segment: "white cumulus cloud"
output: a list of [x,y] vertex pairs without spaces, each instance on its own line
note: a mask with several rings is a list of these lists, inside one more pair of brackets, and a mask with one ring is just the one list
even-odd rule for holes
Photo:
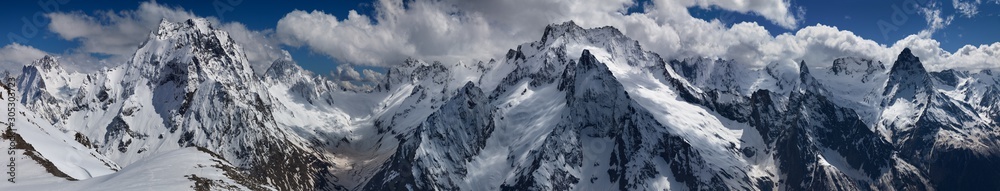
[[[80,46],[74,49],[73,54],[93,54],[108,55],[109,59],[92,60],[97,58],[85,55],[77,55],[74,64],[86,65],[90,63],[123,63],[129,59],[139,45],[147,39],[150,32],[156,29],[161,20],[178,22],[193,18],[203,18],[180,7],[169,7],[153,2],[143,2],[136,10],[101,11],[91,14],[80,12],[57,12],[46,14],[51,20],[48,29],[66,40],[79,42]],[[262,31],[249,30],[243,24],[236,22],[222,23],[214,17],[205,17],[217,28],[222,29],[230,33],[231,37],[244,48],[249,60],[256,71],[261,72],[272,62],[285,55],[276,42],[269,37],[272,32],[268,30]]]
[[[700,35],[699,29],[709,29],[714,31],[725,28],[724,24],[717,22],[708,22],[691,17],[686,8],[696,7],[727,10],[736,12],[759,15],[785,28],[795,28],[801,19],[802,9],[793,9],[787,0],[758,0],[752,1],[734,0],[664,1],[656,1],[650,5],[639,5],[630,0],[557,0],[465,1],[453,0],[431,1],[420,0],[403,2],[399,0],[381,0],[376,3],[374,16],[362,15],[352,10],[345,19],[320,11],[294,11],[289,13],[277,23],[276,32],[283,43],[294,46],[303,46],[346,63],[377,66],[388,66],[396,64],[409,57],[447,62],[485,60],[494,57],[521,43],[537,40],[545,25],[572,20],[585,27],[614,26],[646,45],[653,44],[660,46],[651,49],[673,52],[688,44],[703,44],[703,42],[680,42],[685,35]],[[628,8],[642,6],[647,10],[643,13],[626,13]],[[719,51],[720,46],[704,48],[693,52]],[[693,27],[697,29],[679,29],[675,26]]]
[[32,62],[41,58],[49,53],[42,51],[30,46],[27,46],[16,43],[12,43],[0,48],[0,70],[5,70],[11,72],[11,74],[17,74],[21,72],[21,68],[25,65],[32,63]]
[[342,65],[338,65],[334,71],[331,71],[331,76],[332,76],[334,80],[343,81],[361,81],[362,79],[361,73],[354,69],[353,66],[345,64],[340,64]]
[[[274,29],[255,31],[235,22],[216,25],[230,33],[232,37],[246,49],[247,55],[257,70],[261,70],[274,60],[288,55],[279,46],[286,45],[302,47],[345,63],[331,74],[336,79],[350,81],[374,81],[382,77],[376,72],[367,70],[357,71],[349,65],[392,66],[410,57],[447,63],[470,62],[495,58],[522,43],[538,40],[546,25],[572,20],[585,28],[612,26],[639,42],[644,49],[656,52],[668,59],[699,57],[733,59],[750,67],[762,67],[767,64],[780,63],[792,66],[803,60],[811,66],[827,66],[836,58],[851,56],[869,58],[891,64],[903,48],[911,48],[931,70],[958,68],[972,70],[1000,67],[996,60],[996,44],[967,46],[954,53],[940,49],[940,43],[932,38],[933,33],[948,26],[955,16],[944,16],[936,4],[918,10],[928,23],[926,29],[891,44],[881,44],[836,27],[819,24],[798,29],[805,12],[787,0],[660,0],[640,4],[630,0],[520,0],[498,1],[474,0],[378,0],[374,5],[374,14],[367,16],[351,10],[343,19],[322,11],[296,10],[288,13],[277,22]],[[172,8],[147,1],[136,10],[113,12],[109,11],[91,15],[77,12],[49,14],[54,22],[49,28],[62,38],[81,42],[80,52],[128,56],[162,18],[180,20],[198,16],[181,8]],[[759,16],[779,26],[797,30],[789,33],[773,34],[755,22],[728,24],[716,19],[708,20],[692,17],[690,8],[714,9]],[[641,12],[627,12],[635,8]]]
[[362,72],[364,76],[364,80],[369,82],[378,83],[382,82],[385,78],[385,75],[383,74],[370,69],[364,69]]
[[964,46],[954,53],[950,54],[944,62],[940,64],[940,68],[953,68],[959,70],[966,70],[993,69],[1000,67],[1000,61],[997,60],[1000,58],[1000,41],[992,44],[976,46],[968,45]]
[[181,21],[197,17],[181,8],[171,8],[150,2],[143,2],[137,10],[125,11],[99,11],[92,15],[81,12],[57,12],[46,14],[51,20],[48,29],[66,40],[72,40],[80,42],[79,51],[87,53],[96,53],[116,56],[132,54],[141,42],[145,41],[150,31],[155,30],[162,18],[171,21]]

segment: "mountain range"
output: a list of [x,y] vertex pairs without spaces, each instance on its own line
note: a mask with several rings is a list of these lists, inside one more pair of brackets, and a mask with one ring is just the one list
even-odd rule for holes
[[264,73],[254,73],[240,45],[202,18],[179,22],[162,21],[127,63],[93,73],[67,72],[55,57],[47,56],[24,67],[4,91],[14,92],[16,103],[4,106],[17,111],[13,129],[4,132],[3,144],[15,143],[16,183],[0,186],[9,190],[567,190],[1000,190],[1000,111],[1000,75],[990,71],[930,71],[906,48],[892,62],[860,57],[839,58],[822,67],[810,67],[805,63],[756,66],[722,58],[666,58],[645,49],[613,27],[583,28],[571,21],[547,26],[540,40],[521,44],[499,58],[478,62],[443,63],[409,59],[388,69],[382,82],[362,86],[317,75],[300,67],[290,58],[277,59]]

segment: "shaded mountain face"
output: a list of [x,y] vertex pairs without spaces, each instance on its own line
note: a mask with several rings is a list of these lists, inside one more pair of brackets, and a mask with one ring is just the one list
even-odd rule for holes
[[882,105],[891,105],[900,99],[907,100],[915,100],[925,98],[932,92],[931,76],[927,72],[918,58],[912,54],[908,48],[902,51],[891,69],[889,75],[885,90],[883,94],[886,100]]
[[[991,71],[981,71],[973,77],[959,77],[959,75],[968,76],[954,71],[944,71],[933,75],[924,71],[918,59],[905,49],[894,67],[886,87],[888,106],[883,112],[884,120],[880,125],[892,134],[890,140],[895,142],[901,156],[910,160],[919,168],[927,169],[927,176],[941,189],[994,189],[1000,186],[985,180],[1000,178],[995,172],[999,170],[991,162],[998,156],[996,150],[998,143],[997,121],[989,111],[997,103],[983,104],[972,99],[993,99],[996,86],[996,78],[991,75]],[[959,80],[967,82],[961,90],[952,89]],[[977,168],[958,168],[962,166],[977,166]],[[981,184],[971,184],[980,181],[986,181]]]
[[[871,59],[850,57],[833,60],[829,67],[809,67],[804,63],[774,63],[761,67],[719,58],[687,58],[667,59],[648,51],[613,27],[585,29],[572,22],[548,25],[539,41],[523,43],[500,58],[479,62],[440,63],[409,59],[387,70],[385,80],[365,92],[304,70],[289,58],[278,59],[260,76],[251,70],[241,47],[206,21],[197,19],[180,22],[162,22],[129,63],[92,74],[69,73],[61,69],[57,59],[49,56],[25,67],[17,82],[19,100],[31,127],[19,134],[35,155],[38,169],[52,169],[36,175],[58,182],[43,188],[59,190],[78,185],[100,185],[102,181],[134,182],[172,179],[186,184],[145,186],[166,189],[198,188],[268,190],[868,190],[1000,190],[993,180],[1000,179],[997,150],[1000,115],[1000,79],[989,70],[928,72],[918,58],[906,48],[890,66]],[[192,162],[192,166],[175,168],[166,165]],[[162,173],[152,176],[135,175],[145,171]],[[146,179],[117,178],[125,174]]]

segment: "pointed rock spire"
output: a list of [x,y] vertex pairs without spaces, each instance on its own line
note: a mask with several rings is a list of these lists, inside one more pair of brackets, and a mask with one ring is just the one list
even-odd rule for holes
[[927,73],[919,58],[912,54],[911,50],[909,48],[905,48],[898,56],[896,61],[891,69],[891,73],[896,73],[906,71],[911,71],[915,73]]
[[827,92],[821,83],[813,77],[804,61],[800,61],[799,66],[800,86],[799,88],[803,91],[811,91],[815,93],[825,94]]
[[801,60],[799,64],[800,76],[805,77],[805,76],[809,76],[810,74],[808,67],[803,60],[802,62]]
[[931,85],[930,75],[923,66],[918,57],[914,56],[909,48],[905,48],[900,54],[890,70],[889,79],[886,84],[883,94],[887,97],[883,105],[894,103],[897,98],[912,100],[917,98],[932,91]]

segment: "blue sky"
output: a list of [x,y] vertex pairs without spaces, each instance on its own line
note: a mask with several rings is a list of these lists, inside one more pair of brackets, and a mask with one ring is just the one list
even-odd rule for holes
[[[804,22],[801,26],[808,26],[820,24],[835,26],[842,30],[852,31],[862,37],[873,40],[882,44],[891,44],[909,35],[914,34],[927,27],[924,17],[918,13],[907,14],[903,9],[905,1],[837,0],[839,1],[799,1],[793,2],[803,7],[806,13]],[[1000,5],[988,2],[984,2],[979,8],[979,14],[972,18],[961,17],[952,6],[952,1],[915,0],[925,6],[936,2],[943,15],[953,15],[954,19],[950,25],[934,34],[933,38],[941,42],[944,49],[952,52],[967,44],[977,45],[982,44],[987,44],[1000,41],[1000,9]],[[694,8],[694,16],[705,19],[720,18],[728,14],[733,18],[726,23],[753,21],[767,28],[773,35],[786,32],[796,32],[775,25],[761,17],[717,10],[706,10]],[[907,18],[899,26],[893,23],[893,13],[897,9],[893,7],[898,7]],[[882,31],[879,26],[879,20],[899,28],[894,30],[890,27]]]
[[[940,48],[949,52],[954,52],[966,44],[976,45],[1000,42],[1000,6],[996,0],[986,0],[977,4],[978,13],[971,16],[964,16],[950,0],[875,1],[845,0],[841,1],[795,1],[787,8],[792,12],[804,12],[795,28],[782,27],[773,20],[753,11],[740,12],[715,6],[710,8],[688,7],[691,16],[706,20],[719,19],[728,26],[742,22],[755,22],[766,29],[772,36],[784,33],[794,33],[804,27],[820,24],[836,27],[840,30],[850,31],[859,36],[888,46],[908,36],[930,28],[924,13],[919,11],[906,12],[908,3],[916,2],[921,7],[940,11],[939,17],[952,19],[929,37],[940,43]],[[59,4],[57,12],[76,13],[93,16],[100,20],[102,11],[123,12],[136,10],[142,2],[126,2],[105,0],[91,1],[67,0],[44,0],[40,1],[9,1],[0,12],[0,32],[3,36],[0,46],[9,45],[14,42],[53,54],[72,54],[77,52],[83,43],[81,39],[67,40],[49,29],[49,19],[42,14],[54,11],[48,6],[39,5],[49,3]],[[379,13],[373,1],[351,0],[326,1],[322,2],[290,0],[277,2],[245,0],[193,1],[172,1],[164,0],[155,2],[169,8],[182,9],[200,17],[215,17],[224,23],[233,22],[243,23],[250,31],[269,31],[273,33],[279,21],[295,10],[312,11],[317,10],[341,20],[348,17],[348,11],[355,10],[358,14],[373,17]],[[327,74],[335,69],[338,63],[358,60],[330,51],[336,51],[338,47],[324,47],[314,44],[291,46],[292,43],[276,43],[282,49],[286,50],[305,68],[321,74]],[[643,12],[649,2],[644,0],[633,5],[628,12]],[[379,70],[378,64],[354,63],[357,68]],[[110,58],[114,55],[84,52],[98,59]],[[417,41],[417,50],[409,52],[421,53],[421,47]],[[503,23],[487,19],[489,24]],[[372,18],[371,23],[378,23],[378,19]],[[24,38],[11,38],[12,34]],[[449,50],[442,50],[446,57]],[[411,9],[407,3],[403,9]],[[33,34],[32,29],[37,29],[37,34]],[[452,7],[465,7],[465,5],[456,5]],[[518,40],[531,38],[513,38]],[[446,6],[441,10],[449,10]],[[536,29],[540,34],[541,28]]]

